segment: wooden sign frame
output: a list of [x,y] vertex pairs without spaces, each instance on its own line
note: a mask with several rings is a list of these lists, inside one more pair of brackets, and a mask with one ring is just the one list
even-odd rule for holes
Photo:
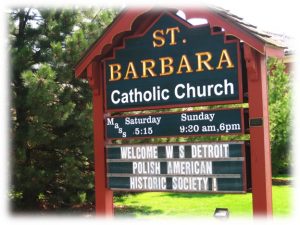
[[[217,30],[224,29],[224,36],[226,40],[236,38],[243,41],[241,51],[243,74],[246,77],[248,84],[249,120],[260,118],[262,123],[260,126],[250,126],[250,130],[252,189],[252,203],[254,216],[272,217],[272,180],[269,127],[268,106],[267,76],[266,69],[266,56],[284,57],[283,47],[260,37],[256,33],[251,31],[256,28],[246,29],[247,25],[240,24],[240,19],[233,17],[226,11],[215,10],[210,8],[182,8],[172,9],[166,9],[174,14],[178,10],[182,10],[185,14],[186,20],[193,18],[206,18],[212,30],[217,29]],[[130,34],[137,35],[142,34],[162,12],[148,7],[139,9],[127,9],[121,12],[111,25],[106,29],[104,33],[88,50],[76,66],[75,71],[76,76],[81,78],[86,77],[93,92],[94,145],[95,169],[95,177],[96,215],[113,216],[113,192],[106,187],[105,144],[105,126],[104,119],[107,114],[114,111],[105,110],[104,85],[104,69],[101,60],[107,57],[112,48],[119,45],[121,40]]]

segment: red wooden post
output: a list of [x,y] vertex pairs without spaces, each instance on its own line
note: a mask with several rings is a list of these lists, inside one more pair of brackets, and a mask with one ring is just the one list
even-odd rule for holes
[[[246,43],[244,46],[244,53],[246,62],[247,70],[249,105],[250,134],[251,152],[251,162],[252,184],[252,188],[253,210],[254,216],[272,217],[272,177],[271,164],[270,145],[269,126],[268,103],[268,93],[266,67],[266,57],[247,45]],[[251,126],[251,119],[258,119],[259,122],[262,118],[262,124],[258,124]]]
[[106,177],[105,148],[104,125],[104,98],[103,79],[101,67],[101,63],[93,62],[88,65],[87,72],[89,83],[93,91],[93,109],[94,131],[94,152],[95,174],[95,185],[96,207],[96,214],[106,216],[113,216],[113,192],[106,187]]

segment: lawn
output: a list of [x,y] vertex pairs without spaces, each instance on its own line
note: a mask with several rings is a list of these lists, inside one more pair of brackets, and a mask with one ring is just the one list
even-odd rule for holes
[[[115,212],[116,216],[135,217],[145,218],[146,217],[193,217],[191,216],[200,217],[212,217],[214,211],[216,207],[228,208],[230,212],[230,217],[252,217],[252,193],[242,194],[191,194],[179,193],[147,192],[149,193],[130,194],[126,196],[119,197],[115,197]],[[284,186],[273,186],[273,208],[274,216],[289,216],[291,209],[291,200],[293,188],[290,186],[286,185]]]

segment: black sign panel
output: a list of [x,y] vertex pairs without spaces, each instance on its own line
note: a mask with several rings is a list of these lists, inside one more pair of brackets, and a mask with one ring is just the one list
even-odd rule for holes
[[245,192],[246,187],[245,174],[245,156],[244,143],[240,142],[217,142],[213,143],[188,143],[184,144],[178,143],[173,144],[133,145],[111,145],[107,146],[107,167],[108,187],[113,190],[136,191],[170,191],[193,192],[214,192],[231,193],[236,192],[241,193]]
[[139,115],[134,116],[110,117],[106,118],[106,137],[109,139],[132,138],[157,137],[176,136],[199,135],[213,135],[236,134],[244,133],[243,114],[243,108],[238,108],[236,109],[224,109],[201,111],[189,111],[174,113]]
[[152,26],[150,26],[144,34],[137,36],[132,36],[125,38],[123,45],[113,50],[113,57],[104,59],[106,97],[105,95],[106,110],[111,111],[129,111],[133,109],[141,109],[168,108],[189,105],[205,105],[235,103],[242,102],[242,90],[239,40],[227,40],[222,32],[213,32],[209,24],[201,26],[193,26],[188,23],[177,16],[166,13],[159,17]]

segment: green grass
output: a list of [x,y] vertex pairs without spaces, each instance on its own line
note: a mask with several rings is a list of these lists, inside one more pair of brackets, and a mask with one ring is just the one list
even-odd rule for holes
[[[214,211],[216,207],[229,208],[230,213],[230,217],[252,217],[252,193],[242,194],[193,194],[177,193],[147,192],[149,193],[131,194],[127,196],[119,197],[115,197],[115,210],[116,216],[143,217],[141,218],[150,217],[200,217],[212,217]],[[291,209],[291,197],[293,188],[290,186],[273,186],[273,210],[274,216],[289,216]]]
[[293,178],[291,176],[287,174],[288,175],[277,175],[273,176],[273,178],[278,179],[283,179],[290,180]]
[[273,186],[272,190],[273,198],[273,211],[275,216],[288,216],[291,214],[292,210],[293,189],[291,186]]

